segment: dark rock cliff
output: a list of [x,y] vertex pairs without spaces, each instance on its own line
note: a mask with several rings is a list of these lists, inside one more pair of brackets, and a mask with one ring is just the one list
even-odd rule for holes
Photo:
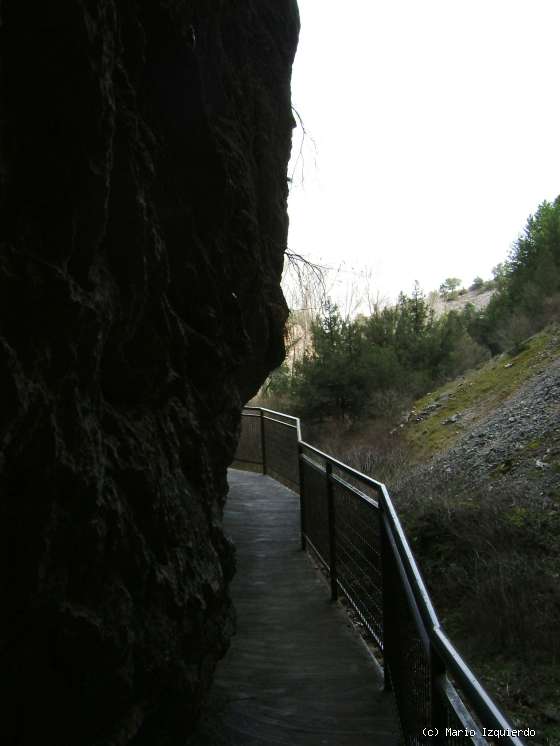
[[287,232],[286,169],[291,143],[290,73],[299,28],[295,0],[66,0],[54,3],[0,0],[0,599],[1,742],[13,746],[55,743],[59,746],[174,744],[189,730],[234,626],[226,585],[233,572],[233,553],[220,528],[226,490],[226,468],[234,452],[241,406],[283,356],[282,330],[286,309],[279,285]]

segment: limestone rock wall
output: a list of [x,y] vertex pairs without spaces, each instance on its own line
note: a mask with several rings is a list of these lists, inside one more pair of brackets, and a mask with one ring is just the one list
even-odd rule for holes
[[286,170],[291,140],[290,73],[299,28],[296,0],[64,0],[52,3],[0,0],[0,599],[1,743],[18,746],[55,743],[59,746],[174,745],[188,732],[234,627],[226,585],[234,570],[233,552],[220,529],[227,468],[235,449],[240,407],[283,356],[282,329],[287,312],[279,284],[287,233]]

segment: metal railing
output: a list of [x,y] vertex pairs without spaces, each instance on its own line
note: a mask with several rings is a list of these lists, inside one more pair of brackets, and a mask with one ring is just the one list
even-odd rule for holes
[[385,687],[393,691],[405,744],[483,744],[496,743],[523,746],[519,730],[512,728],[450,642],[440,624],[386,487],[302,440],[299,419],[263,408],[247,407],[243,410],[241,435],[235,459],[238,465],[253,464],[300,494],[302,548],[312,553],[328,573],[333,601],[342,594],[353,608],[383,655]]

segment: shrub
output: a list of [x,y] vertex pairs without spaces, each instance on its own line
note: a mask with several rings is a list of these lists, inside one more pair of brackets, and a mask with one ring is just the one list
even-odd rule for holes
[[529,319],[524,313],[517,312],[500,323],[496,331],[496,337],[501,349],[515,355],[523,350],[525,342],[535,330],[536,324]]
[[450,478],[438,471],[425,471],[401,483],[398,497],[399,507],[404,524],[439,611],[451,620],[456,632],[472,641],[475,648],[548,660],[560,656],[560,639],[557,633],[560,622],[560,596],[555,578],[559,570],[558,547],[559,515],[541,502],[534,502],[520,486],[517,493],[510,486],[501,490],[495,484],[491,494],[485,490],[472,491],[467,483],[459,478]]

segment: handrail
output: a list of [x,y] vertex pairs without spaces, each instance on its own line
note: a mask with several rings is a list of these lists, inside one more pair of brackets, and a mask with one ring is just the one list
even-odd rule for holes
[[378,492],[381,492],[384,486],[383,483],[379,482],[324,452],[304,441],[300,441],[301,446],[312,451],[317,455],[328,460],[333,465],[351,475],[357,479],[369,485]]
[[384,515],[396,544],[397,550],[405,568],[406,573],[414,592],[415,598],[423,617],[425,624],[434,628],[439,626],[439,621],[409,544],[385,485],[383,485],[382,496],[382,504]]
[[278,416],[278,415],[287,419],[294,420],[297,430],[298,441],[301,441],[301,427],[300,418],[273,410],[262,407],[247,406],[247,405],[243,407],[243,412],[247,411],[258,411],[262,415],[266,413]]
[[[487,720],[491,728],[505,731],[520,730],[512,727],[484,689],[474,674],[446,636],[442,628],[438,625],[431,632],[431,638],[433,642],[464,690],[470,695],[469,699],[475,710]],[[520,746],[524,746],[523,741],[517,736],[509,736],[506,742]]]
[[[523,742],[491,699],[478,680],[444,633],[393,503],[385,485],[302,440],[300,418],[260,407],[244,407],[243,414],[260,419],[260,462],[252,461],[247,463],[260,463],[266,473],[268,459],[271,455],[267,446],[267,428],[276,425],[288,425],[296,430],[293,458],[297,460],[301,506],[302,549],[309,543],[330,573],[332,598],[336,598],[338,587],[342,590],[359,613],[359,598],[351,597],[344,581],[338,580],[336,554],[336,515],[333,491],[335,486],[360,502],[378,510],[380,539],[383,548],[381,566],[383,593],[383,628],[388,640],[373,635],[383,652],[388,689],[393,683],[391,669],[399,665],[391,660],[398,657],[399,640],[395,640],[390,625],[391,620],[398,622],[391,599],[397,588],[391,588],[387,575],[389,563],[407,601],[409,613],[429,660],[429,673],[431,684],[429,727],[423,729],[427,734],[405,732],[405,742],[410,743],[426,743],[426,735],[439,743],[456,742],[457,732],[448,735],[449,713],[454,713],[464,727],[463,738],[475,744],[488,743],[487,739],[472,731],[472,713],[485,730],[497,729],[501,732],[500,743],[512,746],[524,746]],[[310,528],[305,526],[306,497],[305,468],[311,468],[318,479],[324,479],[324,495],[329,537],[328,562],[308,535]],[[372,489],[378,497],[376,501],[333,472],[333,468]],[[459,696],[448,679],[449,674],[459,686],[464,699]],[[308,452],[322,460],[324,465],[310,459]],[[435,700],[443,697],[443,711],[440,703]]]

